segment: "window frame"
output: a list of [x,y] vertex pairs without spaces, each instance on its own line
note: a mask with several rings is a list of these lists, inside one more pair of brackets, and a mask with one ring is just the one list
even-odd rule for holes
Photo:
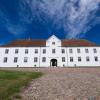
[[4,57],[4,58],[3,62],[6,63],[7,63],[8,59],[8,57]]
[[46,57],[42,57],[42,61],[43,63],[46,62]]
[[17,63],[18,61],[18,57],[14,57],[14,63]]
[[38,62],[38,57],[34,57],[34,61],[35,63]]
[[62,62],[65,62],[66,61],[65,57],[62,57]]

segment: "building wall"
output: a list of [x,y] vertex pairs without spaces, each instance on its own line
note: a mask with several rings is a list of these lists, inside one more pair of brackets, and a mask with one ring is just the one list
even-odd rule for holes
[[[19,48],[15,47],[17,48],[0,48],[0,67],[19,67],[17,66],[22,67],[50,67],[50,63],[51,59],[57,59],[57,66],[59,66],[63,67],[63,66],[67,67],[84,66],[100,66],[100,47],[62,47],[64,48],[60,47],[56,47],[55,49],[56,53],[53,54],[52,52],[52,48],[48,47],[30,47],[26,48],[20,47],[21,48],[17,47]],[[7,57],[8,58],[7,63],[4,63],[4,57]],[[14,61],[14,57],[18,57],[18,60],[15,64]],[[28,61],[26,62],[24,62],[24,57],[27,57],[28,59]],[[34,57],[37,57],[38,59],[38,61],[36,62],[34,62]],[[46,62],[42,62],[42,58],[44,57],[46,58]],[[5,50],[8,49],[9,49],[9,53],[7,54],[5,54]],[[15,54],[15,49],[18,49],[19,50],[18,54]],[[28,49],[28,54],[25,54],[25,49]],[[35,49],[38,49],[38,53],[36,55],[35,53]],[[44,48],[45,50],[46,48],[46,53],[44,54],[42,53]],[[62,54],[61,50],[64,49],[65,49],[65,53]],[[62,62],[62,57],[65,57],[65,62]],[[73,62],[70,62],[70,57],[73,57]],[[86,57],[89,57],[90,61],[86,61]],[[98,57],[98,61],[95,61],[94,57]],[[86,54],[85,49],[88,49],[89,52],[87,53]],[[77,49],[80,49],[80,53],[77,53]],[[81,61],[78,61],[78,57],[81,57]],[[97,51],[97,53],[94,53],[94,49],[98,50]],[[69,52],[70,50],[71,48],[73,52],[71,53]]]
[[[51,65],[51,61],[52,59],[56,59],[57,61],[57,66],[64,67],[78,67],[78,66],[80,67],[85,66],[83,67],[91,66],[89,67],[96,66],[100,66],[100,47],[61,47],[61,41],[57,38],[54,36],[50,37],[46,42],[46,47],[7,47],[9,48],[5,47],[0,47],[0,67],[50,67]],[[14,57],[17,57],[18,58],[17,62],[14,62]],[[4,63],[4,58],[7,57],[7,62]],[[44,62],[42,61],[43,59],[44,56],[46,59],[46,61]],[[24,58],[27,58],[28,61],[26,62],[24,62]],[[81,61],[78,61],[78,57],[81,57]],[[86,61],[86,57],[89,57],[89,61]],[[34,58],[37,58],[37,62],[34,62]],[[62,62],[62,58],[65,58],[65,62]],[[70,57],[74,59],[73,60],[72,62],[70,61]],[[9,53],[5,53],[6,49],[10,50],[7,52]],[[97,60],[99,61],[95,61],[95,57],[99,58]],[[15,53],[15,50],[18,49],[18,53]],[[28,49],[28,53],[25,53],[25,50]],[[66,50],[64,51],[66,52],[62,53],[62,49]],[[45,48],[46,52],[44,54],[43,51]],[[38,50],[38,53],[35,53],[35,50]],[[52,52],[52,50],[54,50],[55,48],[55,53]],[[97,51],[95,52],[94,53],[94,48]],[[88,49],[88,52],[86,52],[86,49]],[[80,52],[77,51],[80,49]],[[72,50],[72,52],[69,51]]]

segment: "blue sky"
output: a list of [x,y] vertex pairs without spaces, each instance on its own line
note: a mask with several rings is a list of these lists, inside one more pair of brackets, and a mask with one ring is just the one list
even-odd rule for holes
[[100,44],[100,0],[0,0],[0,44],[9,43],[7,42],[12,41],[16,39],[29,39],[27,38],[36,39],[46,39],[53,34],[54,34],[60,38],[63,39],[85,39],[89,40],[98,44]]

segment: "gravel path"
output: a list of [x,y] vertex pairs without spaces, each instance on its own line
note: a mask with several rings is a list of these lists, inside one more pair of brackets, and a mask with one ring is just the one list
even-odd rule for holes
[[100,100],[100,68],[37,68],[31,69],[32,68],[28,69],[16,69],[18,70],[39,71],[46,73],[41,77],[30,82],[29,86],[22,90],[21,94],[22,98],[21,100]]
[[100,97],[100,69],[90,68],[92,69],[86,68],[82,69],[78,68],[77,69],[71,68],[72,69],[64,68],[55,68],[51,69],[50,68],[46,69],[34,69],[37,71],[41,71],[45,73],[47,73],[40,78],[35,80],[34,80],[30,83],[29,87],[22,91],[21,95],[23,99],[24,100],[100,100],[99,95]]

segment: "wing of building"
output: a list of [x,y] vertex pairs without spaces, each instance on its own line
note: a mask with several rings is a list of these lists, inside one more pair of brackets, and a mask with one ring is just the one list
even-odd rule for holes
[[100,46],[97,45],[93,43],[86,40],[61,40],[54,35],[49,38],[50,39],[44,40],[16,40],[12,42],[5,45],[0,46],[0,67],[91,67],[100,66]]

